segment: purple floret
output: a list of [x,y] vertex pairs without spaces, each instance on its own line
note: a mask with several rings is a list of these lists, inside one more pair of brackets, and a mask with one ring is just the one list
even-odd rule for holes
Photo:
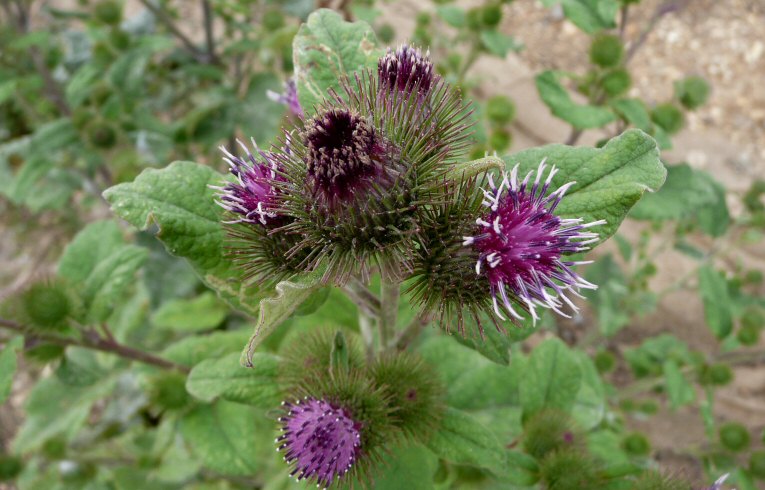
[[243,222],[264,225],[273,225],[279,222],[280,218],[276,210],[278,190],[273,183],[286,180],[278,172],[278,166],[267,152],[258,150],[256,144],[252,142],[258,156],[256,157],[242,142],[237,141],[245,153],[245,157],[237,157],[223,147],[224,159],[230,166],[230,172],[236,177],[236,181],[228,183],[223,186],[212,186],[218,193],[218,204],[238,217],[230,223]]
[[407,45],[402,45],[394,51],[389,48],[387,54],[378,60],[378,75],[381,88],[389,90],[395,89],[404,92],[411,92],[415,87],[423,94],[427,93],[433,84],[434,78],[434,68],[427,51],[424,56],[420,50]]
[[288,413],[280,418],[282,434],[275,440],[279,445],[277,450],[283,452],[285,461],[295,466],[289,476],[295,476],[297,480],[310,479],[325,488],[344,476],[352,467],[360,452],[360,427],[344,409],[335,406],[323,400],[307,398],[292,403],[283,402],[283,406]]
[[479,258],[476,264],[476,273],[488,280],[496,314],[504,320],[500,306],[500,301],[507,313],[519,320],[523,318],[513,306],[513,299],[529,312],[535,322],[538,318],[536,307],[548,308],[564,316],[569,317],[560,308],[566,303],[574,312],[578,310],[565,294],[570,293],[578,296],[580,288],[593,289],[597,288],[572,270],[573,266],[590,262],[565,261],[564,255],[589,250],[588,244],[598,241],[598,234],[588,231],[592,227],[605,224],[604,219],[584,224],[582,219],[563,219],[553,214],[568,188],[575,183],[568,183],[547,195],[551,181],[557,170],[553,166],[545,182],[540,182],[545,166],[542,160],[533,183],[529,183],[533,170],[519,183],[517,165],[508,176],[505,172],[500,185],[496,186],[493,179],[489,178],[490,190],[484,190],[484,204],[488,212],[477,220],[478,227],[474,236],[464,237],[464,245],[471,245],[479,251]]

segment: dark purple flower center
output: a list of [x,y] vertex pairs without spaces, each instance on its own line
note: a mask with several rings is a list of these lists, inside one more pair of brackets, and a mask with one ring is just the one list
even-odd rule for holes
[[577,295],[576,289],[596,287],[576,274],[570,267],[584,262],[571,262],[562,260],[563,255],[587,250],[586,244],[597,241],[597,234],[586,231],[589,227],[606,223],[602,221],[583,224],[581,219],[561,219],[552,213],[572,183],[566,184],[547,196],[547,191],[556,172],[553,166],[546,181],[539,185],[544,168],[544,161],[539,165],[533,185],[529,185],[530,173],[519,184],[516,165],[509,177],[505,174],[498,188],[490,178],[490,190],[484,190],[484,203],[489,212],[477,220],[478,228],[474,236],[464,238],[465,245],[472,245],[480,252],[475,271],[488,279],[496,313],[503,320],[498,303],[498,295],[507,312],[518,319],[523,319],[513,307],[511,300],[516,300],[537,319],[536,306],[549,308],[564,316],[568,316],[560,310],[564,302],[576,311],[575,307],[564,293],[570,291]]
[[258,159],[243,143],[238,142],[247,156],[241,158],[235,156],[223,147],[221,149],[225,155],[224,159],[230,165],[230,171],[236,178],[235,182],[228,183],[222,187],[213,187],[218,190],[219,203],[222,207],[238,216],[233,222],[239,222],[256,223],[262,225],[272,225],[282,220],[275,211],[278,190],[273,184],[278,181],[283,181],[284,177],[277,173],[278,167],[269,154],[258,150]]
[[386,151],[382,139],[375,129],[361,117],[348,111],[331,109],[309,121],[305,136],[308,152],[307,169],[316,190],[331,202],[346,200],[368,186],[372,180],[383,172],[383,161]]
[[288,414],[280,418],[283,433],[276,440],[280,445],[277,450],[285,452],[284,460],[295,465],[291,475],[299,479],[313,479],[320,486],[327,487],[347,473],[357,459],[360,449],[360,425],[354,421],[344,409],[336,407],[326,401],[309,398],[291,403],[282,403]]
[[407,45],[403,45],[394,51],[389,48],[387,54],[378,60],[378,75],[381,88],[389,90],[398,90],[404,92],[410,92],[416,87],[422,93],[427,93],[431,88],[434,76],[432,63],[427,52],[424,57],[420,50]]

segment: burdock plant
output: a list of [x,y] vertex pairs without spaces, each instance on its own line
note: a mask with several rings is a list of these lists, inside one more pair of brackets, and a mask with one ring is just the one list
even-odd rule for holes
[[[457,475],[470,465],[501,480],[524,476],[507,484],[526,487],[540,481],[596,484],[605,478],[599,462],[583,464],[577,451],[585,447],[570,414],[586,367],[559,342],[547,341],[526,360],[518,355],[520,374],[507,372],[512,328],[531,333],[547,312],[570,317],[578,311],[581,291],[596,288],[576,271],[587,251],[609,237],[644,191],[659,188],[665,177],[654,141],[641,131],[630,131],[597,149],[552,145],[500,158],[492,154],[469,162],[473,115],[471,104],[436,70],[428,52],[408,44],[382,52],[364,24],[348,24],[329,11],[314,13],[295,38],[295,82],[279,100],[289,105],[292,113],[272,145],[242,144],[222,151],[230,173],[224,178],[208,167],[182,162],[143,175],[106,193],[116,212],[139,227],[154,219],[170,252],[187,258],[206,283],[230,304],[255,318],[255,330],[241,358],[263,392],[250,397],[250,378],[244,375],[228,387],[230,363],[205,362],[195,367],[185,386],[194,397],[252,403],[272,415],[277,449],[290,466],[293,477],[326,487],[366,485],[391,476],[390,465],[436,467],[441,459],[444,473]],[[512,442],[503,427],[491,431],[463,409],[475,408],[494,425],[494,411],[482,409],[520,400],[527,433]],[[464,346],[442,345],[423,329],[432,322],[467,339]],[[135,197],[148,194],[172,206],[156,209]],[[485,382],[492,387],[467,399],[459,393]],[[555,376],[556,389],[529,387],[523,383],[544,382]],[[350,316],[339,310],[348,298],[358,307]],[[327,305],[317,316],[302,316],[326,299]],[[592,479],[567,477],[580,465]],[[502,366],[475,361],[473,349]],[[418,456],[414,462],[399,459],[402,448]],[[287,334],[263,340],[283,323]],[[201,218],[190,224],[182,218],[195,212]],[[549,430],[544,413],[559,423]],[[551,392],[549,407],[538,396]],[[559,368],[571,377],[558,382]],[[277,399],[285,400],[277,416]]]

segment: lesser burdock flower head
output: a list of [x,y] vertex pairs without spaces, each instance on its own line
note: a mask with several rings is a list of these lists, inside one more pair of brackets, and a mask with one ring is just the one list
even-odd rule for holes
[[433,65],[429,58],[429,51],[423,55],[420,49],[405,44],[400,46],[395,50],[388,48],[387,54],[378,60],[378,76],[381,89],[396,90],[403,92],[411,92],[416,89],[419,93],[427,93],[433,84],[435,75]]
[[504,173],[498,186],[489,175],[489,189],[483,190],[485,211],[476,221],[477,226],[473,235],[464,237],[463,245],[474,247],[479,254],[475,267],[476,275],[488,281],[494,312],[504,321],[503,310],[519,321],[524,317],[513,307],[514,303],[530,313],[534,321],[538,320],[537,307],[548,308],[563,316],[570,316],[561,310],[565,303],[573,312],[578,310],[567,296],[568,292],[577,295],[580,288],[592,289],[597,288],[572,270],[572,266],[588,262],[568,261],[562,256],[588,250],[588,244],[598,241],[598,234],[590,231],[592,227],[605,224],[604,220],[586,223],[581,219],[562,219],[554,214],[555,209],[574,182],[567,183],[548,193],[551,182],[557,171],[553,165],[546,179],[542,181],[545,168],[544,160],[540,163],[532,184],[533,170],[520,181],[517,164],[509,174]]
[[284,180],[278,173],[277,165],[266,152],[259,150],[252,140],[257,156],[253,155],[252,151],[239,140],[238,143],[246,155],[242,157],[235,156],[224,147],[220,148],[224,155],[224,160],[228,163],[230,172],[237,181],[228,183],[224,186],[214,187],[218,192],[218,204],[236,217],[230,222],[243,222],[268,226],[279,222],[279,216],[276,211],[278,191],[274,185],[275,181]]
[[349,202],[375,184],[382,184],[385,172],[389,171],[390,150],[379,132],[364,118],[348,110],[342,109],[331,109],[321,113],[309,121],[303,135],[308,150],[306,162],[308,175],[317,196],[330,205],[334,205],[341,201]]
[[280,418],[282,434],[276,439],[278,450],[283,452],[285,461],[295,466],[290,476],[295,476],[298,481],[305,479],[316,481],[317,486],[326,488],[349,472],[358,458],[361,450],[361,439],[360,426],[347,411],[324,400],[306,397],[293,403],[283,402],[286,413]]

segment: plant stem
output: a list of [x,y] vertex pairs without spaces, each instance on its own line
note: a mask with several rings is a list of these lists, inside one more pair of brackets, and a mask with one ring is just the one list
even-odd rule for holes
[[661,18],[668,14],[684,8],[687,0],[667,0],[657,7],[653,15],[645,27],[636,41],[631,45],[626,54],[624,61],[625,66],[628,64],[637,52],[644,44],[647,40],[650,34],[656,26]]
[[114,338],[103,337],[94,330],[86,330],[81,339],[63,337],[55,335],[34,332],[29,328],[8,319],[0,318],[0,326],[42,341],[62,346],[76,346],[113,354],[128,359],[164,369],[175,370],[185,373],[191,372],[188,367],[177,364],[144,351],[133,348],[117,342]]
[[207,55],[210,63],[218,64],[218,59],[215,50],[215,43],[213,29],[213,12],[209,0],[202,0],[202,8],[204,20],[204,24]]
[[415,317],[393,340],[390,345],[391,348],[394,348],[399,351],[403,351],[419,336],[424,328],[429,324],[431,319],[429,314],[422,314]]
[[162,8],[155,5],[149,0],[139,0],[142,5],[154,14],[154,15],[175,37],[179,39],[186,49],[190,51],[197,60],[202,63],[211,63],[215,60],[210,58],[207,53],[200,50],[175,24],[170,16]]
[[374,358],[374,340],[373,325],[374,319],[368,315],[362,310],[360,309],[358,318],[360,331],[365,348],[365,352],[368,363]]
[[380,313],[380,301],[366,286],[356,279],[352,279],[343,289],[354,303],[370,317],[377,318]]
[[392,334],[395,330],[398,312],[398,307],[400,292],[400,283],[394,279],[386,277],[383,272],[382,283],[381,300],[380,317],[378,325],[379,329],[379,342],[380,350],[384,350],[388,345]]

